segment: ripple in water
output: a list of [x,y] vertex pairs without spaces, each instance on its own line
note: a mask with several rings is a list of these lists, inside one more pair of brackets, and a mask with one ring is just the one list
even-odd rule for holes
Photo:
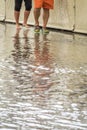
[[[84,59],[82,59],[82,55],[86,55],[87,44],[81,45],[81,43],[77,44],[72,44],[75,43],[75,39],[69,40],[71,35],[54,32],[52,32],[47,36],[40,35],[36,35],[32,34],[32,27],[31,31],[27,30],[20,30],[20,32],[16,32],[15,37],[10,37],[14,32],[10,34],[6,32],[6,38],[7,36],[6,45],[9,41],[9,47],[7,50],[8,53],[2,56],[2,49],[0,46],[0,56],[1,54],[0,63],[0,130],[58,130],[87,130],[87,56],[84,61]],[[7,29],[11,27],[9,24]],[[4,50],[5,48],[7,46],[4,46]],[[81,53],[81,51],[84,52],[85,53]]]

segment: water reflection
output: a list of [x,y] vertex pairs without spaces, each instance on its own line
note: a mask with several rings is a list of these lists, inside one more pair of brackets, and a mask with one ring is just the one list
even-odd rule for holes
[[21,28],[20,30],[18,29],[17,28],[16,33],[14,37],[14,46],[15,50],[13,54],[12,54],[14,58],[14,61],[17,63],[27,58],[28,57],[29,59],[29,53],[30,55],[29,50],[30,52],[30,46],[29,48],[30,44],[29,46],[29,40],[27,35],[28,35],[29,30],[28,29],[23,31],[23,36],[21,41],[20,34]]
[[[66,129],[73,130],[87,130],[87,56],[86,58],[87,43],[86,45],[87,38],[82,36],[75,36],[74,40],[72,35],[68,35],[56,32],[52,32],[48,35],[44,35],[41,33],[37,35],[37,34],[32,33],[32,29],[26,30],[22,30],[24,29],[14,31],[9,25],[6,32],[4,42],[8,45],[3,47],[7,50],[8,54],[5,53],[5,57],[2,59],[0,59],[0,117],[0,129],[10,130],[68,130]],[[2,46],[0,44],[0,55],[2,51]],[[10,29],[11,33],[8,33],[8,29]],[[9,44],[9,49],[7,48]],[[14,35],[14,37],[10,36]],[[81,58],[84,57],[85,59]]]
[[49,43],[47,39],[47,35],[43,35],[43,42],[41,43],[39,39],[40,34],[39,36],[39,34],[35,34],[35,38],[34,36],[35,42],[35,46],[34,53],[35,57],[33,62],[34,68],[33,80],[34,86],[33,91],[37,93],[40,92],[41,95],[41,91],[43,93],[45,91],[50,88],[53,84],[51,77],[52,77],[52,73],[54,72],[53,67],[51,53],[50,55],[49,48],[50,48]]
[[[27,91],[35,95],[40,96],[46,98],[48,97],[47,90],[55,83],[56,83],[52,78],[52,76],[54,72],[52,57],[52,56],[49,50],[50,48],[49,40],[47,39],[47,35],[42,35],[42,38],[39,34],[35,34],[34,37],[34,43],[31,43],[34,45],[33,49],[30,45],[28,36],[29,30],[24,30],[23,32],[23,36],[21,39],[20,35],[20,31],[22,30],[17,30],[15,35],[14,38],[13,43],[14,41],[14,46],[15,50],[12,51],[13,61],[15,61],[14,64],[14,70],[13,68],[12,73],[14,77],[14,78],[18,83],[17,90],[21,92],[20,94],[23,94],[22,96],[24,97],[25,92],[27,92]],[[41,42],[40,40],[41,37]],[[29,90],[30,89],[32,90]]]
[[[51,78],[52,78],[52,74],[54,71],[52,60],[52,57],[49,51],[50,46],[49,43],[48,38],[47,40],[47,35],[42,35],[42,41],[40,41],[40,34],[35,34],[34,37],[34,48],[31,54],[31,51],[32,49],[29,44],[29,38],[27,37],[29,30],[24,30],[22,39],[23,41],[21,42],[20,34],[20,30],[17,30],[15,35],[14,38],[14,47],[15,49],[12,54],[13,58],[15,62],[14,66],[15,68],[16,69],[12,70],[14,77],[19,83],[19,84],[23,86],[23,85],[27,85],[32,88],[32,90],[33,92],[42,96],[44,96],[44,92],[51,87],[54,83]],[[33,57],[32,55],[33,53]],[[26,79],[26,83],[25,81]]]
[[14,64],[14,69],[12,70],[14,77],[19,83],[21,86],[21,84],[25,84],[25,78],[27,78],[27,79],[31,77],[27,75],[28,66],[27,65],[29,64],[30,52],[31,54],[30,50],[30,46],[29,39],[27,35],[28,35],[29,30],[24,30],[23,32],[23,36],[24,37],[20,38],[20,31],[22,30],[16,30],[16,34],[15,34],[14,38],[13,42],[14,40],[14,46],[15,50],[12,51],[13,61],[15,61]]

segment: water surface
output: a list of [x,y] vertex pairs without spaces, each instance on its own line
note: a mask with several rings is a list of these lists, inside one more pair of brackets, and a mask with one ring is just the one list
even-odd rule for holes
[[68,34],[69,33],[50,31],[50,35],[43,35],[42,32],[39,34],[34,34],[32,26],[29,30],[22,29],[18,31],[15,29],[15,25],[5,24],[0,24],[0,130],[86,130],[87,128],[87,36],[82,35]]

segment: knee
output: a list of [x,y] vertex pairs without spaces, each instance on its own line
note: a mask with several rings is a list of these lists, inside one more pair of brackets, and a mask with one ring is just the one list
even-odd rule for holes
[[21,5],[15,5],[15,11],[20,11],[21,7]]
[[25,7],[26,11],[30,11],[32,7],[32,5],[28,5]]
[[28,11],[30,11],[32,7],[32,2],[28,3],[30,2],[26,3],[25,4],[25,9]]

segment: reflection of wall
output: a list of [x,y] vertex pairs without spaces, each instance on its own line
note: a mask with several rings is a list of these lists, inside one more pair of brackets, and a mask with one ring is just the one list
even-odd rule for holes
[[[48,26],[51,27],[59,29],[69,30],[73,31],[74,30],[76,32],[82,32],[87,33],[87,17],[85,12],[87,12],[87,7],[86,9],[87,1],[87,0],[53,0],[55,1],[54,10],[51,10],[51,17],[50,17]],[[9,21],[14,22],[14,1],[10,0],[6,0],[6,21]],[[5,1],[1,0],[0,13],[1,11],[0,15],[0,19],[2,20],[5,14]],[[32,10],[29,20],[29,24],[35,25],[34,24],[33,9]],[[24,21],[23,20],[23,16],[24,4],[21,11],[21,15],[20,22]],[[42,17],[40,17],[40,22],[42,26]]]

